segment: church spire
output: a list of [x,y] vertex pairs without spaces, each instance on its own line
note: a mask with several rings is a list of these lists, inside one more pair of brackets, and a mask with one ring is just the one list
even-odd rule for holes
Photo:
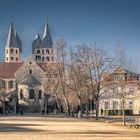
[[8,35],[6,46],[6,48],[19,48],[21,53],[22,51],[22,44],[16,31],[14,27],[13,21],[11,21],[9,30]]
[[6,44],[5,53],[5,58],[6,62],[16,62],[21,61],[22,45],[22,44],[17,32],[16,31],[14,27],[13,21],[11,19],[9,31],[8,34],[8,36]]
[[44,35],[43,35],[42,48],[52,48],[53,43],[51,37],[48,25],[48,21],[45,26]]
[[10,47],[8,48],[13,47],[16,45],[15,31],[14,26],[12,21],[11,21],[9,30],[8,35],[6,46],[7,48]]
[[41,48],[42,41],[40,37],[38,30],[36,34],[36,35],[32,44],[32,52],[33,54],[36,48]]

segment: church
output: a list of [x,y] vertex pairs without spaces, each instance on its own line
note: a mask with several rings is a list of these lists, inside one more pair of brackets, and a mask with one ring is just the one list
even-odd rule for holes
[[48,24],[47,22],[45,26],[43,38],[40,37],[39,33],[37,33],[32,43],[32,52],[31,57],[30,57],[25,61],[22,60],[21,56],[23,51],[22,47],[22,43],[18,34],[14,26],[13,22],[11,22],[8,34],[5,50],[5,62],[0,62],[0,108],[8,111],[17,113],[17,111],[23,111],[32,113],[33,112],[37,112],[46,111],[44,110],[48,107],[45,108],[46,104],[45,101],[47,94],[44,89],[45,84],[44,86],[46,75],[47,67],[54,63],[54,52],[53,43],[49,29]]

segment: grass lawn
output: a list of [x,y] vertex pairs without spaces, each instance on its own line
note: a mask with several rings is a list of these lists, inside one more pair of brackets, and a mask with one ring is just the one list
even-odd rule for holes
[[123,127],[120,122],[108,123],[103,120],[95,121],[97,120],[91,119],[92,120],[84,119],[68,118],[58,117],[54,117],[34,116],[9,116],[5,117],[0,117],[0,140],[95,140],[140,140],[140,129],[129,128],[129,126],[127,126]]

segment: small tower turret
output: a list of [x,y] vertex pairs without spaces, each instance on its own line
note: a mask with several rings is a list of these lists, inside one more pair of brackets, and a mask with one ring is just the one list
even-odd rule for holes
[[10,25],[8,36],[6,45],[5,50],[5,61],[8,62],[16,62],[21,61],[22,45],[21,40],[20,40],[18,35],[14,27],[13,22],[11,22]]
[[41,41],[39,34],[37,34],[32,44],[32,53],[35,61],[40,62],[52,62],[54,61],[54,57],[53,59],[54,55],[53,44],[50,33],[48,26],[48,22],[45,26],[44,34],[43,36],[43,40]]

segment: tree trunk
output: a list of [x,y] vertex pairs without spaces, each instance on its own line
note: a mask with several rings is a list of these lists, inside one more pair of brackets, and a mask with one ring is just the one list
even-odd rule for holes
[[124,100],[123,98],[122,105],[122,114],[123,126],[125,126],[125,111],[124,104]]
[[99,99],[98,99],[95,101],[96,105],[96,120],[100,119],[99,118]]
[[79,101],[78,114],[78,118],[81,118],[82,116],[82,105],[80,97],[79,96]]
[[65,96],[64,95],[64,99],[66,110],[66,115],[70,116],[70,109],[68,103],[68,102]]

